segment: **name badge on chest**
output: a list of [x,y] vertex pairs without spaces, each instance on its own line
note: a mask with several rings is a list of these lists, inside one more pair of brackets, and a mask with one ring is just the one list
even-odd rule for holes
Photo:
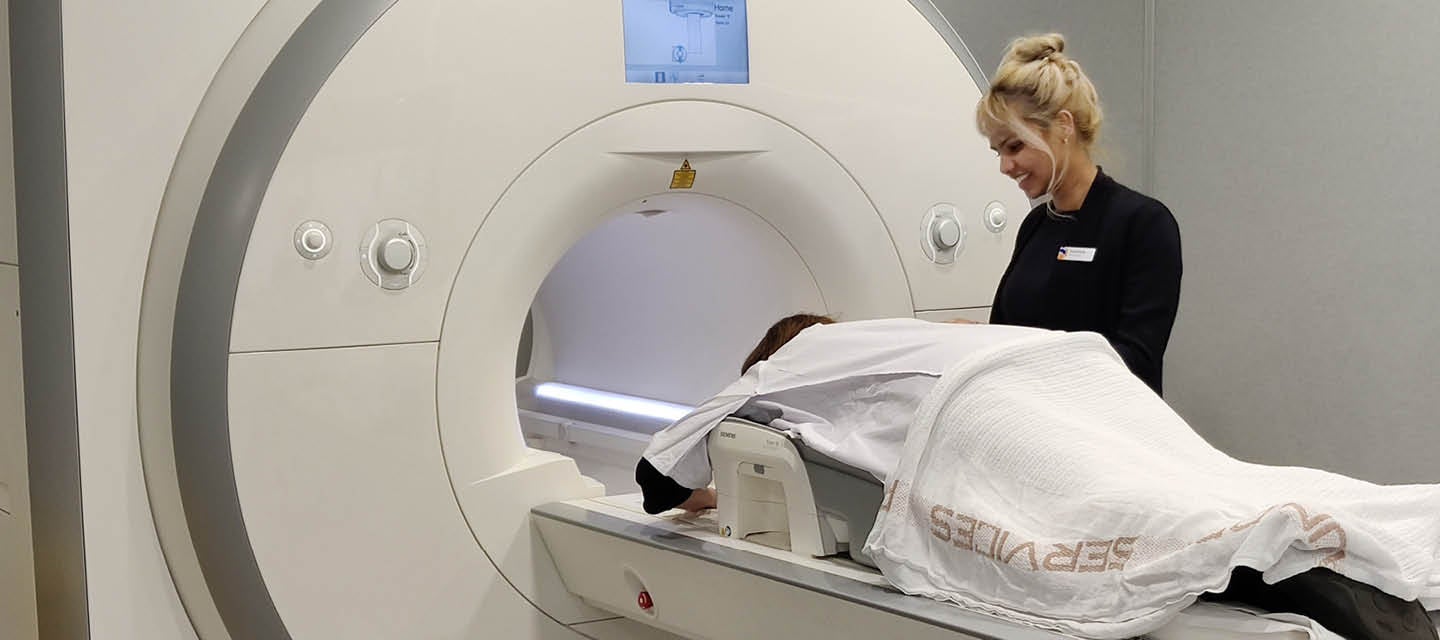
[[1097,250],[1095,247],[1085,247],[1061,246],[1058,252],[1057,260],[1061,261],[1080,262],[1093,262],[1095,258]]

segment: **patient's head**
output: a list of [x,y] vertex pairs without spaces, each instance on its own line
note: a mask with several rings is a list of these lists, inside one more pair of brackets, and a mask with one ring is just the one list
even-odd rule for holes
[[818,324],[831,324],[835,321],[827,316],[801,313],[785,317],[775,323],[771,326],[757,345],[745,360],[741,368],[742,375],[758,362],[767,359],[797,335],[805,328]]

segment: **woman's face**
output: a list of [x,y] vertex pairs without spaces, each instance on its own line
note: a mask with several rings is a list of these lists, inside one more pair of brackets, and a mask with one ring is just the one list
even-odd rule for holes
[[[1015,180],[1021,189],[1029,198],[1034,199],[1044,195],[1049,187],[1054,169],[1054,163],[1044,149],[1033,146],[1009,127],[1001,127],[989,137],[990,148],[996,152],[1000,161],[1000,171],[1005,175]],[[1040,131],[1034,131],[1037,137],[1041,136]]]

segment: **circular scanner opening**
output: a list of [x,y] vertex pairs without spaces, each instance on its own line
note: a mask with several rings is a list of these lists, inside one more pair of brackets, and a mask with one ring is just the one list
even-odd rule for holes
[[739,375],[740,364],[768,327],[781,316],[802,311],[826,312],[825,301],[808,267],[785,238],[757,214],[722,198],[696,194],[664,194],[629,203],[611,212],[607,220],[572,246],[546,277],[533,302],[517,357],[516,400],[527,445],[574,457],[582,473],[603,483],[608,494],[636,492],[633,469],[651,434],[722,389]]

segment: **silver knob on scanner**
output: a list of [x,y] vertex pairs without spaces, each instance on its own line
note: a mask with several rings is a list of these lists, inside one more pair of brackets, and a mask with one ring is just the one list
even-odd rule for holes
[[382,289],[393,291],[404,290],[419,281],[425,270],[428,259],[428,246],[424,237],[415,226],[404,220],[391,218],[379,221],[368,230],[359,248],[360,267],[367,279]]
[[394,237],[383,242],[377,257],[377,262],[382,269],[390,273],[399,274],[407,272],[414,264],[415,254],[415,248],[412,242],[406,238]]

